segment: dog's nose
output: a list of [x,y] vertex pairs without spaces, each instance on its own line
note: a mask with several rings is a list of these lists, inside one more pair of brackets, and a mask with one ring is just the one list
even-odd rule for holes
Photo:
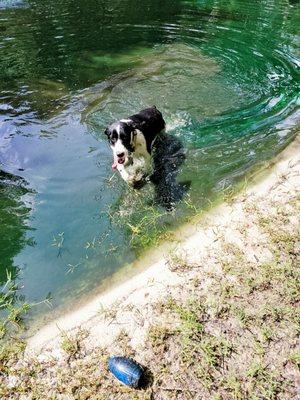
[[120,153],[117,153],[117,155],[119,158],[123,158],[125,154],[124,153],[124,152]]

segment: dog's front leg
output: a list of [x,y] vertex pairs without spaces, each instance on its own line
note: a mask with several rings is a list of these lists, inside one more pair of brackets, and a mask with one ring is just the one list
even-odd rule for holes
[[117,168],[123,180],[129,183],[130,183],[130,176],[128,172],[123,165],[118,165],[118,167]]

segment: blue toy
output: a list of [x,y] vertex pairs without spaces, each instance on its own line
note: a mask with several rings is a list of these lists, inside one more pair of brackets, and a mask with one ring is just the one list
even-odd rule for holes
[[125,357],[118,356],[116,357],[111,357],[108,362],[109,369],[112,374],[121,382],[126,385],[134,388],[138,388],[143,374],[143,370],[141,366],[133,360],[129,358]]

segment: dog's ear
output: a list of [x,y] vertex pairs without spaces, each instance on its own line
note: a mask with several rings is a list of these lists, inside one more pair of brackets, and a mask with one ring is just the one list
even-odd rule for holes
[[137,123],[133,121],[128,121],[127,124],[132,130],[140,129],[145,123],[145,121],[141,121],[140,123]]
[[127,120],[126,123],[127,126],[133,129],[135,129],[135,125],[137,125],[131,120]]
[[104,132],[104,133],[108,138],[109,136],[109,131],[107,127]]

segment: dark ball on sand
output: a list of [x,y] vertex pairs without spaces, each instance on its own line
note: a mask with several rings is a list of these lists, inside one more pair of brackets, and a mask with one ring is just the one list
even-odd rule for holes
[[118,380],[124,384],[133,388],[138,388],[141,382],[143,374],[143,369],[140,365],[130,358],[118,356],[119,357],[111,357],[108,362],[109,370]]

